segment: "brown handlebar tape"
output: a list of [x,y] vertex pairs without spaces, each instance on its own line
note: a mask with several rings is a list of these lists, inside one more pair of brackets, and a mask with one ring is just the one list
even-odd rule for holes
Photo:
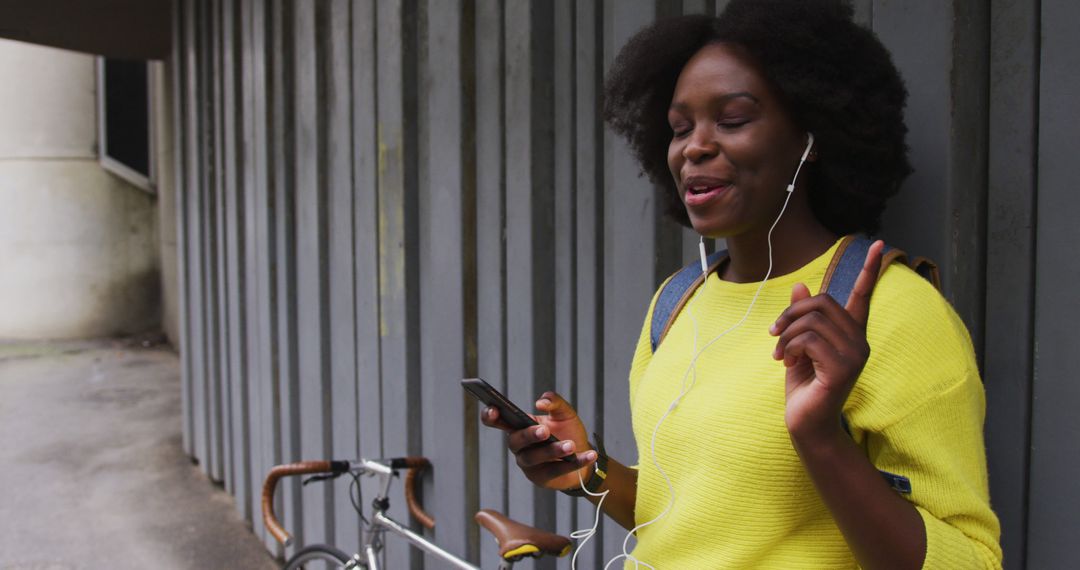
[[294,463],[278,465],[271,469],[264,482],[262,493],[262,511],[264,524],[269,532],[284,546],[289,546],[291,542],[291,536],[281,525],[273,512],[273,498],[278,480],[283,477],[287,476],[331,472],[331,461],[302,461]]
[[401,458],[403,465],[409,469],[405,479],[405,485],[404,492],[407,505],[409,510],[412,515],[420,524],[429,529],[434,528],[435,522],[432,516],[426,513],[416,497],[415,485],[417,473],[431,466],[430,463],[426,457],[409,457]]

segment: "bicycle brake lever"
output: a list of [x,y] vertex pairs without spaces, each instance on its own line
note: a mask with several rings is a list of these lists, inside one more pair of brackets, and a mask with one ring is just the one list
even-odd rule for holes
[[335,479],[343,473],[338,473],[322,474],[316,475],[309,477],[302,481],[302,486],[308,485],[309,483],[323,481],[331,479]]

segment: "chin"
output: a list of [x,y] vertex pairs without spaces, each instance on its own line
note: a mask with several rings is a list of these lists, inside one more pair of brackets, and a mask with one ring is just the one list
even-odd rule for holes
[[692,229],[697,233],[709,239],[720,239],[728,237],[731,233],[726,224],[716,220],[706,220],[695,217],[691,215],[690,218]]

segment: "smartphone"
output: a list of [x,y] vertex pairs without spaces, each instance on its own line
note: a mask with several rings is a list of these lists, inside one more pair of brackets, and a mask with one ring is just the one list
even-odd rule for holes
[[[532,417],[512,402],[504,395],[481,378],[468,378],[461,381],[462,386],[481,402],[498,410],[501,419],[511,427],[516,430],[527,428],[538,424]],[[571,454],[560,458],[564,461],[576,462],[575,456]],[[553,443],[559,441],[554,435],[550,435],[547,441]]]

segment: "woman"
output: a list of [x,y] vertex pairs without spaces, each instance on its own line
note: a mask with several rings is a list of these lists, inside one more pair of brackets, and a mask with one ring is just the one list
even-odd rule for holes
[[[892,264],[880,271],[881,245],[873,245],[846,307],[817,291],[843,235],[876,232],[885,203],[908,174],[903,117],[906,92],[886,50],[870,32],[854,24],[850,7],[837,0],[733,0],[719,18],[689,17],[661,21],[638,33],[621,51],[606,82],[606,119],[629,143],[644,172],[664,191],[672,217],[708,238],[726,238],[729,256],[694,294],[654,353],[650,338],[650,306],[630,373],[630,402],[639,458],[635,468],[605,457],[606,478],[599,478],[593,466],[599,456],[571,405],[550,391],[537,402],[539,426],[509,433],[508,445],[526,476],[541,487],[574,491],[582,481],[605,496],[604,513],[638,536],[632,559],[660,568],[1000,568],[999,525],[989,506],[982,430],[984,396],[968,333],[954,311],[930,284],[903,265]],[[900,494],[881,474],[896,474],[911,485]],[[509,430],[490,408],[482,416],[485,424]],[[558,459],[576,451],[577,464]]]

